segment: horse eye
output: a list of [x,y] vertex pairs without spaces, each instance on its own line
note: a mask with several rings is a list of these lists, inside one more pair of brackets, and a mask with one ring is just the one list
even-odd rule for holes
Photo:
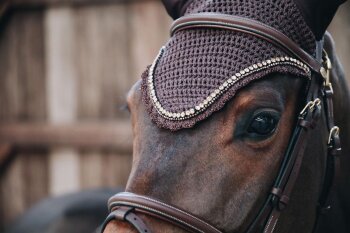
[[261,112],[259,113],[254,115],[247,129],[247,131],[250,136],[257,137],[264,137],[269,136],[276,130],[279,119],[279,117],[276,113],[268,112]]

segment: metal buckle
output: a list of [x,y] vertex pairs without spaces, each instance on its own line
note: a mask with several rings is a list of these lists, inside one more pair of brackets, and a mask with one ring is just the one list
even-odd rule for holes
[[322,76],[324,79],[324,86],[328,86],[331,85],[330,78],[330,71],[332,68],[332,64],[330,60],[326,51],[324,49],[323,51],[323,67],[320,68],[320,72]]
[[315,107],[315,106],[319,106],[321,104],[321,100],[318,98],[314,99],[316,100],[310,101],[305,105],[305,106],[300,113],[301,116],[305,114],[307,110],[313,111]]
[[325,90],[327,93],[327,95],[333,95],[334,93],[333,89],[332,84],[330,81],[327,85],[324,85]]
[[334,137],[339,135],[340,129],[338,126],[335,126],[331,128],[328,139],[328,145],[330,145],[332,141],[332,140]]

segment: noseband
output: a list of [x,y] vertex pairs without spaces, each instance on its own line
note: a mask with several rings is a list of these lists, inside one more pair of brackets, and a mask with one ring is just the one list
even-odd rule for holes
[[[319,203],[318,217],[329,210],[332,196],[335,189],[339,164],[338,156],[341,150],[338,127],[334,125],[333,106],[332,98],[333,92],[330,76],[331,63],[326,53],[323,49],[323,41],[317,42],[316,59],[303,50],[293,41],[282,33],[271,27],[255,20],[223,14],[205,13],[199,13],[185,16],[175,21],[171,30],[171,34],[190,28],[212,28],[230,30],[242,32],[257,36],[277,46],[289,55],[301,61],[311,69],[312,75],[308,85],[305,106],[299,114],[297,123],[290,140],[279,171],[269,195],[263,206],[257,214],[254,220],[249,226],[245,233],[261,232],[266,233],[273,233],[279,218],[282,212],[288,204],[290,196],[300,171],[301,166],[309,133],[316,125],[317,121],[322,115],[321,106],[326,114],[326,125],[329,132],[327,162],[323,189],[320,196]],[[102,233],[109,221],[114,219],[128,222],[141,233],[151,233],[151,231],[138,216],[138,214],[146,215],[177,226],[189,232],[200,233],[220,233],[220,230],[203,220],[179,208],[145,196],[125,192],[114,195],[109,201],[109,207],[110,213],[103,225]],[[317,230],[318,225],[317,220],[313,231]]]

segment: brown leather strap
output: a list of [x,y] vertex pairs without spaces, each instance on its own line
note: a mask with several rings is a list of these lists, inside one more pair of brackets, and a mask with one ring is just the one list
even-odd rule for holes
[[115,208],[108,216],[102,226],[101,232],[103,232],[110,221],[115,220],[127,221],[141,233],[152,233],[152,232],[137,215],[133,213],[134,208],[132,207],[120,206],[122,207]]
[[134,208],[136,212],[140,212],[144,214],[152,216],[176,225],[190,232],[205,233],[220,233],[221,231],[216,228],[208,223],[189,213],[177,207],[166,204],[158,200],[148,197],[127,192],[119,193],[109,199],[109,208],[113,211],[121,206],[125,206]]
[[265,226],[263,233],[270,233],[274,232],[275,228],[280,216],[281,212],[279,209],[275,208],[274,208],[271,213]]
[[292,165],[287,170],[291,170],[290,173],[286,172],[285,174],[289,177],[283,182],[282,187],[284,186],[284,188],[278,188],[274,187],[272,191],[273,195],[277,197],[276,203],[274,203],[273,209],[271,214],[265,226],[264,233],[270,233],[274,232],[276,225],[281,213],[281,211],[285,209],[289,202],[290,196],[295,184],[300,172],[300,170],[304,155],[308,133],[308,129],[304,127],[297,139],[297,141],[293,149],[293,154],[291,160]]
[[231,30],[243,32],[248,33],[261,38],[275,45],[281,49],[289,55],[297,58],[307,64],[314,72],[319,73],[322,66],[315,58],[306,52],[297,44],[292,40],[281,32],[272,27],[262,23],[258,21],[247,18],[236,16],[224,14],[212,13],[198,13],[184,16],[176,20],[173,24],[171,28],[171,36],[175,33],[180,30],[203,27],[206,28],[213,28]]
[[[324,180],[323,189],[320,196],[319,203],[319,211],[314,228],[313,232],[317,232],[321,225],[321,218],[329,212],[332,208],[332,200],[335,194],[339,178],[340,168],[340,161],[339,156],[341,153],[341,144],[340,139],[339,132],[334,133],[333,129],[339,130],[337,126],[335,126],[333,110],[333,90],[332,85],[330,82],[327,86],[326,84],[323,91],[325,110],[327,123],[327,127],[330,134],[328,144],[328,150],[325,176]],[[329,68],[331,68],[331,64],[329,64]]]
[[305,145],[306,145],[308,132],[314,127],[317,120],[321,114],[321,110],[320,99],[317,98],[318,96],[320,85],[319,79],[314,75],[311,80],[307,93],[306,100],[306,105],[299,115],[298,122],[289,142],[289,144],[282,161],[280,168],[270,195],[267,199],[263,207],[260,211],[256,218],[245,233],[261,232],[270,233],[274,232],[277,223],[281,213],[288,204],[289,198],[295,184],[296,180],[299,175],[300,170],[304,154]]

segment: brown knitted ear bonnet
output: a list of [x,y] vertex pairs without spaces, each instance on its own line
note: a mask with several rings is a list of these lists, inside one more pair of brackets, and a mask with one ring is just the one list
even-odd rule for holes
[[[209,28],[196,28],[177,31],[162,49],[154,62],[142,77],[142,98],[152,119],[159,127],[174,130],[191,127],[198,122],[205,119],[215,112],[221,109],[235,94],[238,90],[252,81],[263,77],[274,72],[287,73],[303,77],[310,77],[310,70],[302,63],[295,59],[289,57],[280,49],[267,41],[243,32]],[[204,12],[213,12],[244,17],[261,22],[278,30],[290,38],[311,55],[315,55],[316,43],[314,35],[304,21],[293,0],[193,0],[186,9],[185,15]]]

